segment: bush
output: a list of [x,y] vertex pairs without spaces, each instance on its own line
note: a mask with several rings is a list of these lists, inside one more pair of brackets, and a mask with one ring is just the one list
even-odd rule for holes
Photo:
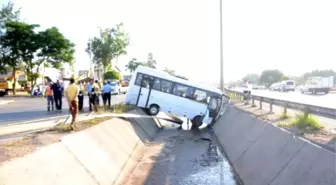
[[311,115],[309,115],[306,117],[302,114],[298,114],[300,115],[297,115],[295,120],[291,123],[294,125],[298,128],[304,131],[308,131],[309,132],[313,131],[317,131],[323,128],[323,127],[315,117]]
[[104,80],[112,80],[116,79],[117,80],[121,80],[121,76],[118,72],[114,70],[111,70],[105,73],[104,74],[103,76]]
[[294,120],[288,123],[280,123],[277,125],[281,127],[288,128],[295,127],[299,129],[303,132],[314,132],[318,131],[323,128],[323,127],[315,117],[311,115],[309,115],[306,117],[305,118],[304,114],[300,114],[296,116]]

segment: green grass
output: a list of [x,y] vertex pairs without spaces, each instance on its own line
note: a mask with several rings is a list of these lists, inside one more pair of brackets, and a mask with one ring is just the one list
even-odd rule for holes
[[228,95],[230,99],[234,99],[235,97],[234,93],[229,93]]
[[[110,117],[102,117],[100,118],[94,118],[87,120],[80,121],[76,122],[76,130],[82,130],[98,124],[106,120],[113,119]],[[73,131],[69,124],[59,124],[61,125],[57,125],[43,132],[46,132],[55,131],[59,133],[64,133]]]
[[336,136],[334,136],[330,141],[330,143],[336,144]]
[[304,115],[304,114],[300,114],[296,115],[295,119],[294,119],[289,122],[279,123],[278,126],[286,128],[296,127],[297,128],[301,131],[307,133],[315,132],[318,131],[323,128],[323,126],[314,116],[310,115],[309,114],[306,118]]
[[235,100],[239,100],[239,96],[238,96],[234,93],[229,93],[228,95],[230,99]]
[[291,117],[289,115],[283,112],[280,116],[279,118],[282,119],[289,119]]
[[109,109],[107,105],[105,107],[104,105],[99,107],[97,112],[98,114],[109,113],[115,113],[119,114],[121,113],[125,113],[130,109],[129,105],[128,105],[124,103],[121,103],[112,105],[111,106]]
[[56,131],[60,133],[68,132],[72,131],[72,129],[69,124],[64,124],[60,125],[57,125],[52,128],[46,131]]
[[123,103],[118,103],[120,104],[116,104],[112,106],[112,112],[115,113],[124,113],[128,111],[128,107],[129,108],[127,104]]

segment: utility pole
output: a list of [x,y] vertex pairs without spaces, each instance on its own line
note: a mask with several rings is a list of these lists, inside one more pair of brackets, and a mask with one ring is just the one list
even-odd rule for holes
[[91,50],[91,39],[89,39],[88,44],[88,48],[86,50],[87,54],[88,52],[89,58],[89,67],[90,65],[89,70],[89,77],[93,78],[91,77],[93,77],[92,69],[92,65]]
[[223,64],[223,27],[222,22],[223,22],[222,18],[223,20],[222,13],[222,0],[220,0],[220,88],[223,92],[224,90],[224,84],[223,67],[224,67]]

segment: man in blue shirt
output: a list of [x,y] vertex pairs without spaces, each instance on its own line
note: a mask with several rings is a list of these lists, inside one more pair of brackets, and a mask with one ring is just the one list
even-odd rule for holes
[[104,106],[106,105],[106,101],[108,101],[108,106],[110,109],[111,103],[111,94],[112,88],[110,84],[110,81],[106,82],[105,82],[102,88],[103,100]]
[[59,113],[60,112],[62,111],[62,102],[63,90],[64,90],[62,85],[61,85],[59,80],[57,80],[56,83],[53,84],[51,88],[53,91],[54,98],[56,109],[57,109]]

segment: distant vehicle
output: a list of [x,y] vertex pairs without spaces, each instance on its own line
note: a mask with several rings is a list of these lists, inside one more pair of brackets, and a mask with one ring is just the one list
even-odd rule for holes
[[110,83],[110,84],[112,87],[112,89],[111,94],[113,95],[117,95],[122,94],[120,93],[126,94],[127,90],[127,88],[121,86],[120,82],[116,80],[112,80]]
[[278,83],[274,83],[269,87],[270,91],[280,91],[280,90],[282,86],[282,84],[277,82]]
[[296,87],[295,82],[294,80],[286,80],[281,82],[279,87],[279,91],[286,92],[293,91],[294,93],[295,89],[295,85]]
[[161,111],[190,119],[194,128],[198,128],[201,129],[206,127],[215,121],[220,115],[223,101],[225,96],[222,91],[214,87],[210,87],[188,81],[183,79],[177,78],[165,72],[143,66],[139,66],[136,70],[129,83],[129,87],[126,98],[126,103],[134,105],[143,108],[151,115],[157,115]]
[[252,89],[259,89],[259,86],[257,84],[253,84],[252,87]]
[[332,76],[328,77],[309,77],[306,82],[304,86],[300,89],[301,93],[303,94],[307,92],[315,94],[322,92],[326,94],[333,88],[334,81],[334,77]]
[[10,91],[13,91],[14,77],[15,75],[16,77],[16,85],[15,89],[18,90],[20,90],[22,88],[18,82],[18,76],[24,74],[22,71],[18,70],[17,70],[14,75],[14,72],[4,73],[6,74],[0,74],[0,97],[2,97],[9,94]]

